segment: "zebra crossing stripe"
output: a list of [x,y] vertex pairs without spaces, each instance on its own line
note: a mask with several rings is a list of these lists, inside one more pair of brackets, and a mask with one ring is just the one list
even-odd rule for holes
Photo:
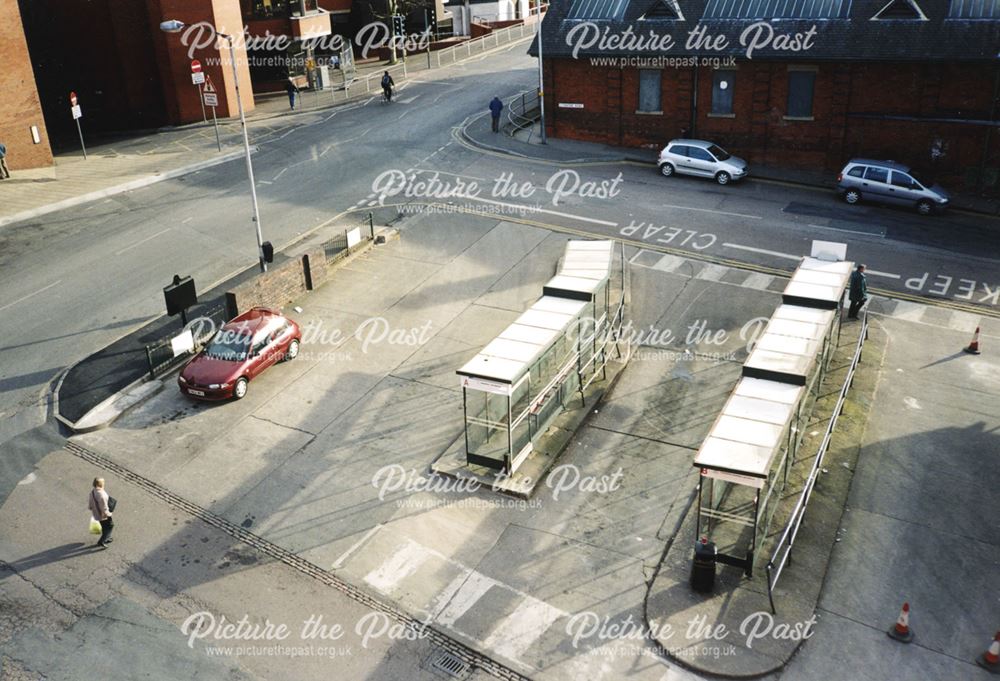
[[484,646],[511,660],[523,663],[520,658],[536,640],[540,638],[553,623],[568,613],[535,598],[528,596],[522,600],[514,611],[503,620],[487,637],[483,642]]
[[388,558],[364,577],[364,581],[384,593],[391,593],[397,584],[417,570],[431,555],[418,544],[411,542],[407,542]]

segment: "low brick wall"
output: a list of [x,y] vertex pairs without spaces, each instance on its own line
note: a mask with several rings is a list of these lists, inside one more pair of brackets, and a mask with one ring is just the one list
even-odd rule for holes
[[280,308],[303,294],[320,286],[326,281],[329,275],[326,256],[322,247],[316,247],[295,258],[276,266],[246,282],[235,287],[226,293],[227,313],[230,319],[253,307],[260,306],[274,308]]

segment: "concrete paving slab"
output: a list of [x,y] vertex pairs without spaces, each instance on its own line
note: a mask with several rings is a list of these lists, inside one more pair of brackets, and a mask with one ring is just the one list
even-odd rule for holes
[[[476,304],[495,308],[509,310],[519,313],[531,306],[541,295],[544,284],[556,274],[569,237],[561,234],[549,234],[532,251],[529,258],[522,259],[494,283],[489,290],[477,299]],[[540,263],[551,263],[551,267],[539,266]]]
[[885,635],[881,627],[873,628],[864,623],[832,613],[822,613],[814,636],[802,646],[783,678],[809,681],[838,678],[877,681],[889,679],[964,679],[970,681],[986,681],[995,677],[975,665],[971,656],[967,655],[966,659],[936,654],[918,644],[901,645]]
[[461,393],[459,378],[455,372],[481,350],[482,345],[465,343],[445,336],[446,331],[443,331],[418,349],[391,373],[396,377],[426,383],[445,389]]
[[[471,304],[441,330],[440,335],[480,349],[484,347],[508,326],[513,323],[523,310],[512,311],[476,304]],[[457,365],[456,370],[462,365]]]
[[662,443],[696,449],[704,438],[739,377],[740,364],[733,362],[672,357],[652,359],[641,374],[607,400],[592,421],[592,425],[614,431],[625,432]]

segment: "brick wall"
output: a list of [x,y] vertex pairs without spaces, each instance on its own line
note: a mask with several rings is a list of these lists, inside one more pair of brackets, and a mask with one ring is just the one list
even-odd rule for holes
[[[713,69],[705,67],[666,68],[661,71],[662,114],[637,114],[639,69],[590,66],[589,60],[550,59],[545,63],[547,127],[549,135],[632,147],[661,146],[691,125],[695,77],[697,81],[697,114],[689,136],[713,140],[752,163],[837,171],[852,156],[891,158],[937,176],[948,187],[957,191],[985,189],[991,195],[1000,195],[1000,130],[958,121],[894,120],[886,116],[984,121],[1000,115],[1000,103],[993,101],[1000,66],[949,64],[861,64],[827,63],[797,65],[816,69],[812,120],[787,120],[788,62],[739,62],[734,87],[734,117],[711,116]],[[937,143],[945,154],[932,162],[930,150]],[[559,102],[583,104],[583,108],[559,108]]]
[[[52,165],[52,155],[21,20],[17,0],[0,0],[0,78],[0,139],[7,147],[7,163],[12,170]],[[35,144],[31,133],[31,125],[37,126],[41,140],[40,144]]]
[[302,294],[323,284],[327,279],[328,271],[325,253],[322,248],[313,248],[301,256],[269,268],[268,272],[259,274],[252,279],[235,287],[226,293],[227,314],[231,318],[253,307],[261,306],[279,309]]

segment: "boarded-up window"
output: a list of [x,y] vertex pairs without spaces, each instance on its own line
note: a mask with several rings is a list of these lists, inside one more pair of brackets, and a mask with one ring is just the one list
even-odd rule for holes
[[661,70],[639,70],[639,87],[638,110],[642,112],[662,112],[661,95]]
[[812,71],[789,71],[788,79],[787,117],[812,118],[814,89],[816,73]]
[[736,71],[715,71],[713,75],[712,100],[711,113],[718,115],[728,115],[734,113],[733,104],[733,94]]

